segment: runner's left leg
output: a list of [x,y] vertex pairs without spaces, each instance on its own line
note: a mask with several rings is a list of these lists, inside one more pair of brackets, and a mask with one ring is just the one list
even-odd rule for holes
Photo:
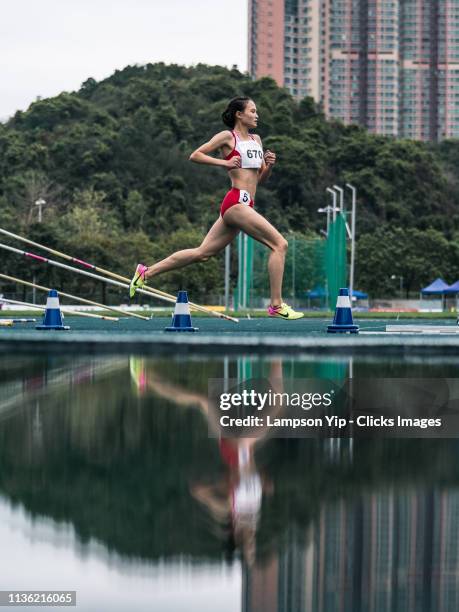
[[282,284],[284,269],[285,258],[288,246],[287,242],[275,227],[259,213],[249,206],[239,205],[235,205],[228,209],[225,214],[225,221],[231,226],[241,230],[256,240],[266,245],[271,250],[268,260],[268,271],[270,280],[271,296],[271,306],[278,306],[282,304]]

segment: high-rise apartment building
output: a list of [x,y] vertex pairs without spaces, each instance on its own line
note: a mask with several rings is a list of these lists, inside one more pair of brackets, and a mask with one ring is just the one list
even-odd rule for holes
[[350,123],[358,123],[377,133],[424,140],[438,140],[459,136],[459,0],[249,0],[249,71],[254,77],[271,76],[299,99],[307,95],[320,102],[326,115]]
[[283,535],[281,551],[276,550],[260,564],[245,564],[243,568],[242,591],[242,612],[328,612],[333,610],[354,611],[378,611],[401,610],[408,612],[423,610],[459,610],[459,548],[457,543],[459,534],[459,493],[453,488],[443,490],[416,488],[411,490],[402,487],[359,495],[353,498],[322,505],[319,514],[309,525],[303,538],[299,528],[291,526]]

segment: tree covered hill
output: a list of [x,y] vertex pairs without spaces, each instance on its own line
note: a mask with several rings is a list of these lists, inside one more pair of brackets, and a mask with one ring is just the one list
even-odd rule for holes
[[[329,201],[324,189],[329,185],[350,182],[358,187],[358,285],[375,295],[395,290],[389,276],[397,273],[407,279],[407,289],[415,290],[438,274],[452,282],[459,278],[459,142],[451,141],[436,145],[372,135],[360,128],[326,120],[310,98],[297,104],[286,91],[267,78],[253,81],[236,70],[201,65],[191,68],[173,65],[130,66],[99,82],[89,78],[78,91],[34,102],[26,112],[18,112],[5,124],[0,124],[0,207],[2,227],[11,228],[129,275],[138,259],[151,261],[175,249],[196,245],[217,216],[220,202],[229,185],[225,170],[195,165],[187,161],[191,151],[223,127],[220,116],[229,98],[246,93],[256,101],[260,116],[259,132],[266,146],[277,152],[278,163],[269,182],[257,192],[257,209],[268,217],[282,232],[317,233],[325,222],[316,209]],[[198,296],[219,293],[222,288],[222,257],[158,279],[157,286],[174,291],[186,273],[187,285]],[[39,196],[47,200],[42,225],[38,225],[34,202]],[[36,268],[39,280],[60,273]],[[82,282],[66,278],[66,287]],[[15,258],[1,253],[6,265]]]

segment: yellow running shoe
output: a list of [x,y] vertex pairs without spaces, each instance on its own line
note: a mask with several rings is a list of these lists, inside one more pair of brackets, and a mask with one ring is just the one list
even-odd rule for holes
[[134,275],[131,281],[129,289],[129,294],[131,299],[133,298],[137,289],[141,288],[146,284],[145,271],[149,268],[142,264],[138,264]]
[[281,306],[275,307],[270,305],[268,308],[268,315],[271,317],[277,317],[289,320],[294,320],[299,319],[304,317],[304,313],[295,311],[288,305],[286,303],[282,303]]

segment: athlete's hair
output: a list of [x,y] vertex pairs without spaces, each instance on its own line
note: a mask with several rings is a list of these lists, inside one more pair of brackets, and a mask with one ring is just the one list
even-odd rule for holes
[[229,102],[227,107],[222,114],[223,123],[227,126],[232,129],[235,127],[236,117],[236,112],[243,112],[251,98],[246,96],[240,96],[234,98]]

